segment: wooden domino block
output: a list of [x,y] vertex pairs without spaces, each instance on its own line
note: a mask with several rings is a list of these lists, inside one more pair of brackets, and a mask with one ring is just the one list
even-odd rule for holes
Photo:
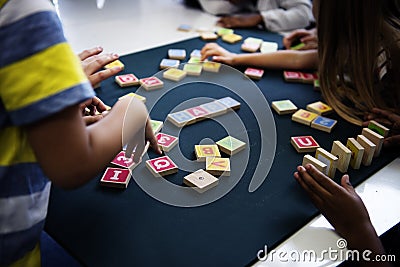
[[185,64],[184,68],[183,66],[183,71],[185,71],[188,75],[195,76],[200,76],[202,71],[202,65],[198,64]]
[[308,73],[300,72],[300,74],[301,82],[311,84],[313,84],[315,79],[319,79],[318,78],[316,75],[317,74],[312,73]]
[[208,61],[203,63],[203,70],[206,71],[211,72],[215,72],[215,73],[219,72],[219,71],[221,67],[221,63]]
[[230,108],[234,110],[240,109],[241,103],[237,101],[230,97],[227,97],[219,99],[217,101],[222,104],[227,108],[229,109]]
[[307,153],[316,151],[320,146],[312,136],[298,136],[294,137],[291,137],[291,143],[298,153]]
[[104,66],[105,69],[110,69],[114,67],[120,67],[123,71],[124,67],[124,64],[118,59]]
[[213,32],[202,32],[200,35],[201,39],[205,41],[213,41],[218,39],[218,35]]
[[201,58],[202,54],[201,56],[201,50],[197,49],[195,49],[190,53],[190,57],[193,58]]
[[209,112],[208,116],[209,118],[218,116],[223,114],[227,112],[227,107],[219,102],[217,101],[214,101],[200,105],[200,107]]
[[260,49],[260,52],[263,53],[272,53],[277,51],[278,49],[278,43],[274,42],[262,42]]
[[283,73],[285,81],[290,82],[301,82],[301,77],[300,72],[288,71],[284,71]]
[[184,110],[187,112],[191,115],[197,120],[195,121],[200,121],[209,117],[210,113],[205,109],[200,106],[198,106]]
[[121,87],[135,86],[140,84],[140,82],[138,78],[133,74],[126,74],[122,75],[119,75],[115,76],[115,82]]
[[389,128],[388,128],[377,122],[373,120],[371,120],[368,125],[368,128],[374,131],[380,135],[384,137],[387,137],[389,133]]
[[196,157],[198,161],[205,161],[207,157],[221,157],[221,155],[217,145],[195,145],[195,151]]
[[260,45],[255,43],[243,43],[241,46],[241,50],[247,52],[253,53],[258,51],[260,49]]
[[374,154],[375,153],[376,145],[369,140],[369,139],[362,135],[358,135],[356,140],[364,149],[363,157],[362,159],[362,163],[364,166],[368,166],[371,165]]
[[334,110],[331,107],[324,103],[320,101],[318,101],[307,105],[306,108],[307,110],[315,113],[319,115],[325,115],[330,113]]
[[309,126],[311,125],[312,121],[318,117],[318,114],[301,109],[297,110],[292,116],[292,121],[293,121]]
[[144,103],[146,102],[146,98],[142,96],[135,93],[129,93],[127,94],[120,97],[119,96],[119,100],[120,100],[126,97],[133,97],[138,99]]
[[167,134],[162,133],[158,133],[156,136],[157,141],[159,146],[163,151],[168,152],[178,143],[178,138]]
[[385,138],[372,130],[368,128],[363,128],[362,133],[362,135],[369,139],[370,141],[376,145],[375,151],[374,153],[374,157],[378,157],[381,151],[383,145],[384,139]]
[[186,72],[182,70],[173,68],[169,69],[163,73],[163,77],[166,79],[167,79],[178,82],[179,81],[186,77]]
[[243,37],[240,35],[232,33],[233,34],[228,34],[222,35],[222,40],[231,44],[237,43],[237,42],[241,41]]
[[217,32],[218,36],[221,36],[229,34],[233,34],[234,32],[234,30],[226,28],[219,28]]
[[130,158],[125,157],[125,151],[120,151],[111,162],[111,164],[121,167],[130,169],[135,163],[132,157]]
[[327,165],[319,160],[315,158],[310,155],[306,154],[303,158],[302,166],[307,166],[305,165],[310,164],[312,165],[320,171],[325,174],[327,173]]
[[182,49],[169,49],[168,52],[168,57],[171,59],[184,60],[186,57],[186,50]]
[[162,121],[154,120],[150,120],[150,124],[152,129],[154,133],[155,134],[156,134],[161,130],[163,126],[163,122]]
[[317,129],[330,133],[334,127],[337,123],[337,121],[332,119],[320,116],[319,116],[313,120],[311,124],[311,127]]
[[345,146],[339,141],[334,141],[332,146],[331,153],[337,157],[338,157],[338,164],[337,168],[340,172],[345,173],[347,172],[350,161],[351,160],[352,152]]
[[230,166],[230,162],[229,158],[208,157],[207,157],[206,160],[206,171],[211,174],[217,176],[230,176],[230,170],[231,170]]
[[144,78],[140,79],[140,82],[143,88],[148,91],[162,88],[164,85],[163,81],[162,81],[156,77],[147,77],[149,78]]
[[251,68],[247,68],[244,73],[246,76],[252,79],[256,79],[257,80],[261,79],[264,73],[264,70],[260,69]]
[[364,147],[358,142],[353,138],[348,138],[346,146],[352,153],[350,162],[350,166],[354,169],[359,169],[363,158],[364,152]]
[[178,68],[180,63],[180,60],[172,59],[162,59],[162,61],[160,63],[160,69],[173,68]]
[[188,64],[193,64],[191,65],[196,64],[202,65],[201,64],[202,62],[200,58],[195,57],[191,57],[188,62]]
[[113,168],[107,168],[100,181],[100,184],[106,186],[120,188],[127,188],[128,185],[131,177],[130,171],[129,169]]
[[209,173],[201,169],[196,171],[195,172],[184,177],[183,182],[185,184],[197,191],[197,192],[202,193],[216,186],[219,182],[218,178],[215,177]]
[[216,142],[219,148],[222,152],[231,156],[237,153],[242,150],[246,147],[246,143],[238,139],[231,136],[228,136]]
[[251,37],[247,37],[244,41],[243,43],[248,44],[255,44],[259,46],[260,47],[263,42],[263,40],[259,38]]
[[291,114],[298,110],[297,106],[291,101],[289,100],[281,100],[279,101],[273,101],[271,107],[280,115]]
[[157,177],[160,176],[164,176],[172,174],[178,172],[178,168],[176,164],[167,156],[162,156],[164,157],[161,157],[149,160],[146,161],[146,165],[147,167],[153,175]]
[[185,125],[189,125],[195,122],[196,122],[196,118],[186,111],[184,110],[178,112],[172,113],[167,115],[168,120],[178,127],[184,127]]
[[322,162],[327,166],[325,174],[330,177],[333,178],[334,178],[338,163],[338,158],[324,149],[322,148],[318,148],[316,151],[315,158]]

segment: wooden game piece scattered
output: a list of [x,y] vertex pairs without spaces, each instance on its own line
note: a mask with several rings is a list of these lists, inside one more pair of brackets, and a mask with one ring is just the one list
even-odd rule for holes
[[209,117],[209,112],[205,109],[200,106],[196,106],[196,107],[186,109],[186,113],[187,112],[191,115],[197,120],[195,121],[200,121]]
[[135,93],[131,93],[133,92],[129,93],[120,97],[119,96],[119,100],[124,99],[122,98],[129,97],[127,96],[133,97],[138,99],[144,103],[146,102],[146,98],[142,96]]
[[374,131],[380,135],[384,137],[387,137],[389,133],[389,128],[388,128],[377,122],[373,120],[371,120],[368,125],[368,128]]
[[306,153],[315,152],[320,146],[312,136],[299,136],[295,137],[291,137],[291,143],[298,153]]
[[283,73],[285,81],[290,82],[300,82],[301,80],[301,76],[299,72],[288,71],[284,71]]
[[140,84],[140,82],[138,78],[133,74],[126,74],[122,75],[119,75],[115,76],[115,82],[121,87],[135,86]]
[[175,125],[178,127],[182,127],[186,125],[192,124],[192,123],[196,122],[196,118],[189,113],[185,110],[183,111],[181,111],[169,114],[168,115],[167,117],[169,121],[170,121]]
[[332,119],[321,116],[318,116],[312,121],[311,126],[313,128],[330,133],[337,123],[337,121]]
[[201,50],[197,49],[195,49],[191,52],[190,57],[193,58],[191,57],[197,58],[201,58]]
[[233,44],[242,40],[243,37],[240,35],[232,33],[233,34],[228,34],[222,35],[222,40],[229,43]]
[[104,66],[105,69],[110,69],[114,67],[121,67],[122,71],[124,68],[124,64],[118,59]]
[[263,42],[263,40],[259,38],[251,37],[247,37],[244,41],[243,43],[250,44],[256,44],[260,47]]
[[350,162],[350,166],[354,169],[359,169],[363,158],[364,152],[364,147],[358,142],[353,138],[348,138],[346,146],[352,153]]
[[179,81],[186,77],[186,72],[182,70],[173,68],[169,69],[163,73],[163,77],[166,79],[167,79],[178,82]]
[[217,176],[230,176],[230,162],[229,158],[208,157],[207,157],[206,160],[206,171],[211,174]]
[[309,84],[313,84],[315,79],[317,79],[319,78],[315,75],[317,74],[312,73],[308,73],[300,72],[301,82]]
[[318,114],[301,109],[297,110],[292,116],[292,121],[293,121],[309,126],[311,125],[312,121],[318,117]]
[[161,130],[163,126],[163,122],[162,121],[154,120],[150,120],[150,124],[154,134],[156,134]]
[[148,91],[162,88],[164,84],[163,81],[162,81],[156,77],[147,77],[149,78],[144,78],[140,79],[140,82],[143,88]]
[[362,136],[363,135],[376,145],[376,148],[374,153],[374,157],[378,157],[381,151],[383,145],[384,139],[384,137],[379,134],[368,128],[363,128],[362,132]]
[[218,99],[217,101],[222,104],[227,108],[230,108],[234,110],[240,109],[241,103],[237,101],[230,97],[226,97],[224,98]]
[[205,161],[207,157],[221,157],[221,155],[217,145],[195,145],[195,151],[196,157],[198,161]]
[[338,158],[322,148],[318,148],[316,151],[315,158],[327,165],[326,171],[325,174],[332,178],[334,178],[338,163]]
[[231,136],[228,136],[222,139],[217,142],[216,143],[222,152],[231,156],[237,153],[242,150],[246,147],[246,143],[238,139]]
[[213,32],[202,32],[200,35],[201,39],[205,41],[213,41],[218,39],[218,35]]
[[153,175],[157,177],[160,176],[164,176],[172,174],[178,172],[178,168],[176,164],[167,156],[164,156],[149,160],[146,161],[146,165],[147,167]]
[[260,69],[251,68],[247,68],[244,73],[246,76],[252,79],[256,79],[257,80],[261,79],[264,73],[264,70]]
[[128,185],[131,177],[130,171],[129,169],[113,168],[107,168],[100,181],[100,184],[106,186],[120,188],[127,188]]
[[217,32],[218,36],[221,36],[229,34],[233,34],[234,32],[234,30],[226,28],[219,28]]
[[111,162],[111,163],[120,167],[127,168],[129,169],[131,167],[135,164],[132,157],[130,158],[126,158],[125,155],[125,151],[120,151],[116,156]]
[[252,53],[256,52],[260,49],[260,45],[255,43],[243,43],[241,46],[241,50],[246,52],[250,52]]
[[280,115],[291,114],[297,111],[298,108],[297,107],[292,101],[288,100],[282,100],[278,101],[273,101],[271,107]]
[[334,110],[331,107],[324,103],[320,101],[316,101],[318,102],[311,103],[306,106],[306,108],[307,110],[315,113],[319,115],[325,115],[330,113]]
[[184,60],[186,57],[186,50],[182,49],[169,49],[168,52],[168,57],[171,59]]
[[160,148],[161,149],[166,152],[169,152],[178,142],[178,138],[167,134],[162,133],[158,133],[156,136],[157,141]]
[[215,73],[219,72],[220,66],[221,68],[221,63],[208,61],[203,63],[203,70],[206,71],[211,72],[215,72]]
[[192,26],[186,24],[182,24],[176,29],[179,31],[188,32],[192,30]]
[[204,109],[209,112],[208,116],[209,118],[221,115],[227,112],[227,107],[219,102],[217,101],[213,101],[208,103],[200,105],[200,107]]
[[160,69],[173,68],[178,68],[180,63],[180,61],[175,59],[162,59],[162,61],[160,63]]
[[184,177],[183,182],[185,184],[197,191],[197,192],[202,193],[218,185],[219,180],[215,177],[207,172],[201,169],[196,171],[195,172]]
[[188,75],[195,76],[200,76],[202,71],[202,65],[198,64],[185,64],[183,68],[183,72],[184,70]]
[[275,42],[262,42],[260,49],[260,52],[263,53],[272,53],[277,51],[278,49],[278,44]]
[[327,165],[319,160],[315,158],[308,154],[303,157],[302,167],[303,165],[304,167],[308,164],[310,164],[314,166],[314,167],[320,171],[325,174],[327,173]]
[[375,153],[376,145],[369,140],[369,139],[362,135],[358,135],[356,140],[364,149],[364,155],[363,153],[362,163],[364,166],[368,166],[371,165],[374,154]]
[[332,146],[331,153],[337,157],[338,157],[338,164],[337,169],[343,173],[346,173],[348,169],[349,164],[351,159],[352,153],[350,150],[339,141],[334,141]]
[[188,64],[201,64],[202,62],[200,58],[196,57],[191,57],[188,62]]

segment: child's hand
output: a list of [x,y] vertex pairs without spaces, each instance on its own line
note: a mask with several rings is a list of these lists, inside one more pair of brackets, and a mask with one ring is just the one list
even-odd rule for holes
[[384,146],[387,147],[395,148],[400,146],[400,115],[397,114],[391,111],[374,108],[371,112],[365,115],[365,121],[363,124],[364,128],[368,126],[370,120],[374,120],[390,129],[389,136],[385,138],[384,142]]
[[201,53],[202,57],[201,58],[202,61],[206,60],[208,57],[212,56],[213,61],[220,62],[229,65],[234,65],[234,59],[236,55],[236,54],[232,53],[215,43],[208,43],[202,48]]
[[114,68],[98,71],[106,65],[114,61],[120,57],[115,54],[105,54],[99,55],[104,50],[100,47],[95,48],[89,49],[82,52],[78,55],[81,60],[82,67],[86,75],[94,88],[102,81],[116,74],[122,70],[121,67],[112,67]]
[[86,125],[89,125],[98,121],[103,118],[103,114],[100,114],[107,110],[107,106],[97,97],[94,97],[90,99],[81,104],[80,103],[80,107],[84,116],[83,118],[85,122]]
[[315,29],[309,30],[301,29],[299,29],[292,32],[288,35],[283,38],[283,43],[286,49],[290,49],[293,45],[294,41],[298,39],[300,42],[305,44],[306,45],[301,48],[298,50],[303,50],[316,49],[318,46],[318,39],[317,34]]
[[249,15],[245,15],[225,16],[220,18],[217,22],[217,26],[228,28],[240,28],[253,27],[258,25],[263,22],[263,17],[259,14],[247,14]]
[[306,167],[298,166],[297,171],[294,176],[301,186],[307,193],[314,204],[332,225],[340,235],[350,242],[355,239],[354,234],[364,233],[370,231],[370,227],[372,227],[368,213],[360,197],[359,197],[350,183],[348,175],[344,175],[341,180],[341,186],[337,184],[331,179],[319,171],[313,166],[309,164]]

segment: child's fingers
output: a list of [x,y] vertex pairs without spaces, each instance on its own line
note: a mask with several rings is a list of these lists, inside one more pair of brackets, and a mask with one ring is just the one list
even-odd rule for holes
[[87,49],[78,54],[78,57],[82,60],[84,60],[94,55],[96,55],[102,52],[103,50],[103,48],[101,47],[93,47],[95,48]]
[[330,194],[334,194],[341,190],[341,187],[337,184],[330,178],[321,172],[312,165],[311,164],[307,164],[306,169],[308,173],[320,186],[323,189]]
[[294,175],[295,179],[306,192],[315,206],[319,209],[323,206],[324,201],[318,195],[314,193],[314,191],[310,189],[308,185],[304,182],[303,177],[298,173],[300,172],[295,172]]
[[104,69],[106,70],[99,71],[89,76],[88,78],[93,87],[102,81],[116,74],[122,70],[123,69],[119,66],[115,66],[115,67],[108,69]]
[[[316,180],[314,176],[310,175],[309,168],[307,169],[300,165],[297,169],[302,181],[305,183],[312,193],[318,196],[322,199],[326,199],[331,197],[331,193],[329,192],[319,184]],[[312,166],[308,164],[307,166]]]

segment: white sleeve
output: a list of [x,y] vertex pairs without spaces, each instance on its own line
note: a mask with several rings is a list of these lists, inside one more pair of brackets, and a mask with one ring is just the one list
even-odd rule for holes
[[213,15],[231,14],[239,11],[239,8],[228,1],[226,0],[199,0],[199,2],[201,6],[204,11]]

